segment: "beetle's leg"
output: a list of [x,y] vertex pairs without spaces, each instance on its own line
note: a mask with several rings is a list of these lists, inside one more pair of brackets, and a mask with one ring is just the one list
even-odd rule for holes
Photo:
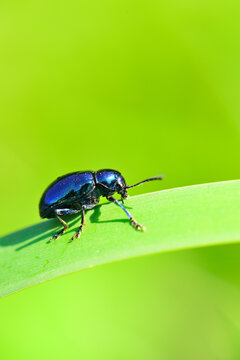
[[74,236],[72,238],[72,242],[75,238],[79,238],[82,232],[83,228],[85,225],[85,214],[86,206],[82,206],[81,213],[82,217],[81,220],[81,224],[78,230]]
[[114,203],[122,208],[127,215],[130,220],[132,225],[138,230],[140,230],[145,231],[146,229],[145,227],[135,221],[132,216],[128,211],[118,200],[111,196],[110,196],[106,198],[108,199],[106,200],[108,200]]
[[62,215],[66,215],[78,213],[81,210],[65,209],[56,209],[55,212],[56,217],[61,223],[64,227],[64,228],[57,233],[51,237],[50,241],[54,239],[58,239],[69,227],[67,223],[59,216]]
[[56,217],[61,223],[64,227],[63,229],[62,229],[57,233],[51,237],[50,241],[54,240],[52,239],[57,239],[67,230],[69,226],[68,225],[64,220],[59,217],[61,216],[56,215]]

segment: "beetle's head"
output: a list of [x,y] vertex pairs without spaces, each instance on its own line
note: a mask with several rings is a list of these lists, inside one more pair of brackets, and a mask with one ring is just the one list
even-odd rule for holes
[[128,197],[127,187],[126,182],[124,178],[120,173],[118,177],[119,178],[117,178],[115,186],[116,191],[120,196],[121,194],[121,197],[122,201]]
[[96,172],[96,180],[102,196],[111,196],[115,193],[117,193],[121,196],[121,200],[125,199],[129,196],[128,195],[127,189],[133,187],[134,187],[146,182],[156,180],[161,180],[165,176],[163,175],[158,175],[154,177],[150,178],[149,178],[138,183],[133,185],[126,185],[126,182],[124,178],[120,172],[114,170],[108,169],[103,169]]
[[116,180],[115,188],[117,193],[121,195],[121,197],[122,201],[128,197],[128,194],[127,189],[130,188],[140,185],[143,183],[156,180],[162,180],[164,176],[165,175],[157,175],[157,176],[146,179],[136,184],[132,185],[126,185],[126,182],[122,175],[119,172],[119,175]]

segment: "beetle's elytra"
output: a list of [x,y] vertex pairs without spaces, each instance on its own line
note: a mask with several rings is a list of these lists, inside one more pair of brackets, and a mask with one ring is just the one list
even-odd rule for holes
[[[81,212],[81,224],[78,230],[72,239],[79,238],[85,224],[85,211],[94,207],[97,205],[101,196],[105,197],[110,201],[121,207],[127,215],[132,225],[138,230],[145,230],[145,228],[134,220],[132,216],[123,205],[123,201],[128,195],[126,189],[137,186],[145,182],[156,180],[161,180],[165,175],[158,175],[142,181],[134,185],[128,186],[123,176],[117,171],[109,169],[103,169],[96,172],[92,171],[75,172],[61,176],[48,186],[41,198],[39,206],[40,216],[43,218],[57,218],[64,227],[50,239],[58,239],[68,228],[68,224],[60,216],[74,214]],[[115,193],[120,194],[122,203],[113,197]]]

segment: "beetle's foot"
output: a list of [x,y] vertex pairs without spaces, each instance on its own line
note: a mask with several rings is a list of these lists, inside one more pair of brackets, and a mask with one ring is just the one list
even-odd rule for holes
[[132,218],[131,220],[130,218],[131,223],[136,229],[137,230],[145,231],[147,229],[145,227],[138,223]]
[[64,232],[64,229],[60,231],[51,237],[50,240],[51,242],[58,239]]
[[71,240],[72,242],[73,240],[74,242],[75,238],[80,238],[83,228],[82,224],[79,229],[74,235]]

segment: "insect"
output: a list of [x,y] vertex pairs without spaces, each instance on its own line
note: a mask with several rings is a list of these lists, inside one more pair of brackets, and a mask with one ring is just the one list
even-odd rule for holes
[[[81,224],[78,230],[71,239],[79,238],[85,224],[85,211],[91,209],[97,205],[101,196],[106,197],[107,200],[117,205],[125,211],[132,225],[138,230],[144,231],[146,229],[134,220],[132,216],[123,205],[125,200],[128,196],[127,189],[137,186],[143,183],[155,180],[161,180],[165,175],[158,175],[142,181],[134,185],[126,185],[126,181],[119,171],[108,169],[103,169],[96,172],[92,171],[75,172],[67,174],[57,178],[54,182],[50,184],[43,194],[39,204],[39,210],[41,218],[57,218],[64,227],[59,232],[52,236],[51,240],[59,238],[69,227],[67,223],[60,216],[81,213]],[[112,196],[117,192],[121,197],[122,204],[115,198]]]

